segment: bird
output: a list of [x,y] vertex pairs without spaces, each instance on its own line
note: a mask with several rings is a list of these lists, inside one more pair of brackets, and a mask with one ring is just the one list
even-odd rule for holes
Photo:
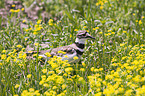
[[[85,45],[85,41],[88,39],[94,39],[96,38],[92,36],[85,30],[82,30],[78,31],[78,32],[76,36],[76,39],[74,43],[69,45],[55,48],[46,50],[42,50],[38,52],[36,51],[30,52],[33,53],[39,53],[37,54],[43,58],[43,59],[47,59],[46,53],[50,53],[51,57],[55,56],[60,57],[61,57],[61,60],[68,60],[68,63],[74,63],[79,62],[79,61],[81,57],[84,52]],[[78,57],[75,59],[73,58]]]

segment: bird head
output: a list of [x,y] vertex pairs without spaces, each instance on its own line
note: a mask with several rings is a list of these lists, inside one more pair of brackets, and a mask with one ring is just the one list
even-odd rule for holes
[[85,40],[88,39],[96,39],[90,35],[86,30],[80,30],[79,32],[78,30],[77,38]]

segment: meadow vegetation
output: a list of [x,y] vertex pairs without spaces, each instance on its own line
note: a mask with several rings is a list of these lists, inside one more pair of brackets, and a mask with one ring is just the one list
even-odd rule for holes
[[[129,96],[145,96],[145,27],[145,4],[144,0],[40,0],[42,1],[36,0],[38,4],[43,2],[43,6],[48,15],[48,19],[45,19],[45,23],[41,15],[41,10],[37,13],[38,19],[32,20],[22,13],[35,1],[33,0],[20,0],[24,6],[24,7],[20,9],[15,9],[15,5],[13,4],[7,16],[7,21],[6,25],[0,28],[0,95],[3,96],[68,96]],[[41,58],[38,54],[34,54],[35,59],[31,60],[27,60],[26,50],[26,46],[31,46],[35,45],[34,47],[36,51],[40,50],[44,50],[58,47],[74,43],[76,34],[78,30],[87,30],[90,34],[96,38],[96,40],[87,40],[86,45],[85,51],[81,59],[81,63],[74,64],[70,64],[66,61],[61,61],[61,58],[55,56],[46,62],[40,63]],[[4,0],[0,0],[0,6],[4,8]],[[4,18],[0,17],[0,23],[4,22]],[[47,44],[47,48],[43,48],[42,43]],[[22,27],[19,23],[26,24],[26,27]],[[48,53],[45,54],[49,57],[52,56]],[[76,74],[72,74],[75,70]],[[15,22],[12,21],[15,17]]]

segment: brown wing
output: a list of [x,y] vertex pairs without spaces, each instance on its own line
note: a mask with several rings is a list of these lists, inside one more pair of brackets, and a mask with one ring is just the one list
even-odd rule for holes
[[39,51],[41,52],[39,54],[41,55],[47,53],[45,52],[49,52],[52,56],[62,56],[63,54],[62,53],[58,53],[58,51],[61,51],[66,52],[72,54],[74,51],[74,46],[71,46],[74,44],[66,46],[65,46],[52,49],[46,50]]
[[[52,49],[44,50],[39,51],[39,55],[43,55],[48,52],[49,53],[53,56],[61,56],[65,54],[59,53],[57,52],[60,51],[67,52],[68,54],[72,54],[75,50],[73,49],[77,49],[77,46],[75,44],[71,44],[71,45],[60,47]],[[36,55],[37,51],[33,51],[30,53],[26,52],[30,55],[31,53],[31,55],[35,53]]]

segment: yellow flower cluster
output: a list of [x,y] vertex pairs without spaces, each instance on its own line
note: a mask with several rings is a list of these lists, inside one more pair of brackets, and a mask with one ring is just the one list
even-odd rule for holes
[[14,10],[15,9],[10,9],[10,13],[11,12],[17,13],[20,12],[20,9]]
[[98,3],[97,1],[96,6],[100,6],[101,11],[104,7],[103,5],[109,1],[107,0],[98,0]]
[[95,30],[99,29],[99,27],[95,27],[95,28],[92,29]]
[[[49,59],[48,62],[47,68],[43,68],[42,71],[41,79],[39,83],[39,86],[40,84],[42,90],[45,90],[47,87],[47,90],[43,92],[45,93],[42,95],[51,96],[55,96],[53,95],[61,96],[65,96],[66,92],[67,92],[66,89],[68,87],[67,83],[71,83],[75,81],[73,81],[76,77],[76,79],[79,84],[84,83],[85,83],[85,82],[84,78],[79,76],[80,75],[76,75],[72,76],[70,75],[74,69],[72,68],[74,67],[70,67],[70,64],[66,61],[62,61],[60,57],[58,57],[54,56],[54,57]],[[30,93],[30,90],[24,90],[23,93],[25,93],[33,95],[34,93],[36,91],[33,91],[33,94],[31,93],[32,91]],[[32,74],[29,74],[28,73],[27,78],[29,78],[32,76],[28,76]],[[83,65],[85,66],[84,62]],[[84,70],[83,68],[82,70]],[[58,92],[59,90],[59,94]]]
[[140,26],[142,23],[142,21],[140,20],[136,20],[136,21]]
[[[106,31],[108,32],[104,32],[105,34],[103,35],[107,36],[111,36],[115,34],[116,33],[111,30]],[[103,32],[99,32],[99,34],[103,34]]]
[[[21,11],[24,11],[24,8],[20,9],[13,10],[15,9],[10,9],[10,12],[17,13]],[[12,5],[12,7],[15,7],[15,5]]]
[[73,71],[73,68],[71,67],[69,67],[65,69],[65,73],[66,72],[69,74],[71,74],[71,71]]
[[63,89],[61,90],[63,90],[62,93],[64,93],[65,89],[67,86],[68,85],[64,85],[65,80],[63,76],[58,76],[60,75],[56,74],[52,71],[50,72],[53,73],[48,75],[50,76],[44,75],[41,76],[41,81],[39,83],[40,86],[41,84],[42,88],[48,88],[49,91],[44,92],[45,95],[51,94],[52,95],[56,95],[57,94],[55,90]]
[[43,29],[42,25],[40,24],[42,21],[43,20],[38,20],[36,25],[34,25],[34,27],[33,34],[36,35],[39,33],[40,33],[41,29]]
[[22,45],[17,45],[18,48],[22,48]]
[[31,78],[31,76],[33,75],[29,74],[28,73],[27,78]]
[[2,54],[4,55],[1,55],[1,59],[4,60],[6,59],[6,54]]
[[40,96],[41,94],[40,95],[39,90],[34,90],[34,88],[29,88],[29,92],[28,90],[23,90],[23,93],[22,91],[21,96]]
[[53,19],[49,19],[49,20],[48,22],[51,27],[53,24]]
[[[34,35],[37,35],[39,32],[40,34],[40,32],[43,28],[41,23],[42,21],[43,20],[39,20],[38,19],[37,24],[34,25],[34,27],[26,29],[24,30],[27,32],[28,32],[32,31]],[[23,23],[27,21],[25,20],[22,21]],[[31,22],[30,21],[30,23],[31,23]]]
[[[131,95],[144,96],[145,94],[145,83],[144,85],[145,79],[145,68],[144,70],[145,64],[145,53],[144,55],[145,49],[145,45],[141,45],[129,46],[130,50],[128,54],[119,59],[115,57],[113,58],[112,59],[110,67],[110,71],[108,71],[105,75],[104,72],[105,69],[101,68],[92,67],[89,69],[92,73],[88,76],[89,88],[87,94],[92,94],[96,96],[107,95],[105,96],[124,95],[130,96]],[[49,59],[46,63],[48,63],[46,65],[42,66],[40,72],[39,71],[40,76],[39,80],[37,82],[41,89],[39,90],[35,89],[31,87],[27,87],[25,86],[31,85],[31,81],[33,81],[36,76],[35,74],[31,73],[30,73],[24,76],[26,77],[25,84],[19,85],[21,84],[17,84],[14,86],[15,90],[19,90],[19,87],[21,87],[21,96],[39,96],[44,95],[48,96],[52,95],[65,96],[67,93],[67,88],[70,86],[68,85],[74,82],[82,87],[86,84],[85,78],[77,74],[78,75],[73,75],[73,71],[79,72],[83,74],[84,72],[88,70],[87,68],[87,64],[83,63],[81,64],[82,68],[78,69],[74,69],[72,65],[70,65],[67,61],[63,61],[62,62],[61,57],[54,56],[54,57]],[[8,53],[6,49],[2,51],[1,59],[4,61],[8,62],[12,61],[9,63],[11,67],[19,66],[19,68],[22,68],[27,71],[27,67],[25,63],[26,59],[26,55],[23,51],[23,50],[17,53],[16,54],[17,50],[15,48],[12,52]],[[125,43],[120,44],[119,48],[125,48],[123,47],[127,45],[126,41]],[[2,62],[1,64],[0,62],[0,68],[2,68],[6,64]],[[18,49],[20,47],[21,49],[22,45],[17,45]],[[46,53],[45,55],[51,56],[50,53]],[[29,66],[33,66],[32,62]],[[78,60],[78,57],[73,58]],[[1,80],[2,83],[5,80]],[[43,93],[41,92],[43,89]],[[59,52],[62,53],[64,52]]]
[[[98,96],[97,94],[100,94],[100,96],[103,94],[107,96],[122,95],[128,96],[133,95],[141,96],[145,95],[145,90],[143,90],[145,87],[144,83],[145,81],[145,71],[144,67],[145,61],[145,55],[143,49],[145,50],[145,46],[143,45],[140,46],[136,45],[131,50],[128,56],[122,57],[122,63],[117,61],[113,59],[112,63],[110,67],[111,68],[113,68],[117,66],[117,68],[116,70],[112,70],[106,74],[105,78],[103,81],[101,74],[98,73],[100,72],[96,72],[93,76],[88,76],[88,77],[90,84],[90,88],[92,92],[93,92]],[[94,69],[95,68],[91,68],[92,72]],[[140,50],[140,47],[142,47],[142,50]],[[101,91],[102,90],[104,91]]]
[[47,52],[44,54],[48,57],[51,57],[51,54]]
[[16,90],[20,85],[18,84],[16,84],[15,86]]
[[58,51],[58,53],[66,54],[66,52],[62,51]]
[[74,29],[74,31],[78,31],[78,29]]
[[25,53],[22,51],[19,52],[19,57],[17,58],[22,59],[26,59],[27,56],[26,53]]

